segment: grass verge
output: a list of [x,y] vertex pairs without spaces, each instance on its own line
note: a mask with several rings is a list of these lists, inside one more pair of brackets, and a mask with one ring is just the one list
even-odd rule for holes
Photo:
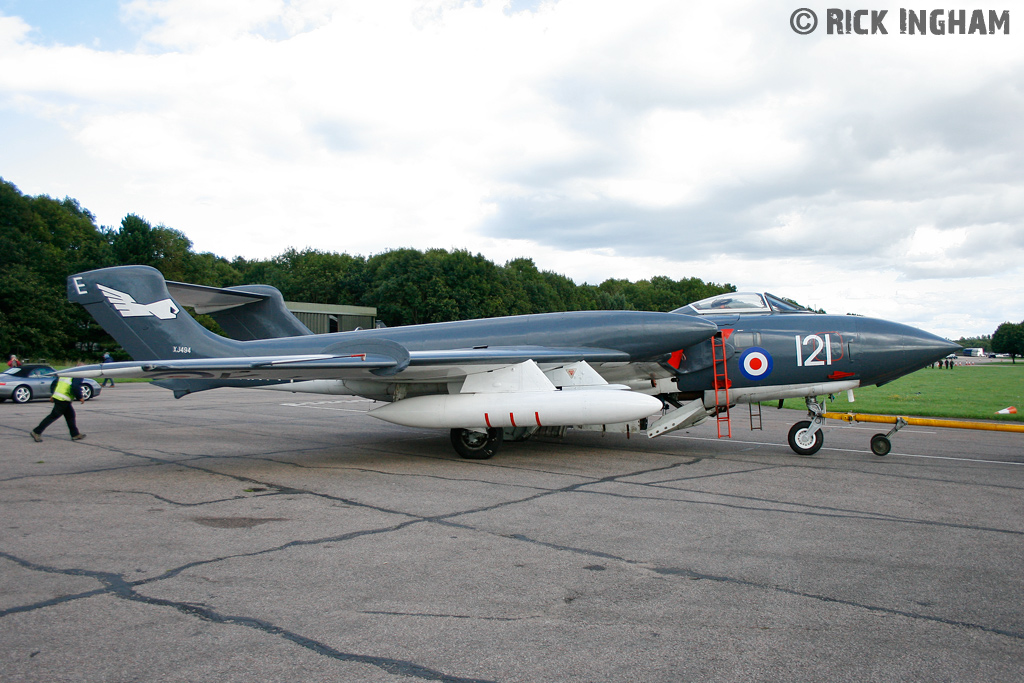
[[[850,412],[893,415],[995,420],[1013,422],[1024,422],[1024,364],[989,363],[955,368],[951,370],[926,368],[879,387],[872,386],[855,389],[855,403],[850,403],[845,392],[828,404],[828,410],[838,412]],[[785,408],[806,409],[803,399],[789,399],[784,404]],[[1016,415],[997,415],[997,411],[1014,405],[1020,412]]]

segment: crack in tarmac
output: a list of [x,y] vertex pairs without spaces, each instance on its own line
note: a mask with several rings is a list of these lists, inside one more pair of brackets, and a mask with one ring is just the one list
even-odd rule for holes
[[865,610],[983,631],[1008,637],[1018,640],[1024,640],[1024,633],[968,622],[890,608],[791,589],[780,586],[726,576],[709,574],[690,569],[655,566],[603,552],[550,543],[518,534],[513,534],[506,537],[552,549],[586,556],[618,561],[629,566],[644,568],[657,574],[668,576],[679,576],[696,580],[705,580],[769,591],[777,592],[798,597],[847,606]]
[[93,578],[104,586],[100,589],[44,601],[33,605],[0,610],[0,619],[10,614],[26,612],[67,602],[71,600],[102,595],[112,595],[124,600],[174,609],[181,613],[214,623],[240,626],[282,638],[311,651],[338,661],[359,663],[375,666],[389,673],[402,676],[447,683],[492,683],[487,679],[475,679],[449,675],[409,661],[344,652],[318,641],[260,619],[235,615],[225,615],[207,607],[187,602],[170,600],[141,595],[134,588],[148,581],[127,582],[118,574],[79,569],[61,569],[32,563],[0,550],[0,556],[27,569],[48,573]]
[[[813,508],[809,510],[788,510],[777,507],[761,507],[687,498],[670,498],[598,491],[585,491],[581,493],[626,499],[676,502],[702,506],[707,506],[757,512],[814,517],[849,519],[929,526],[1014,535],[1024,535],[1024,531],[903,517],[883,513],[841,509],[749,497],[665,487],[653,484],[634,484],[636,485],[673,491],[683,491],[711,497],[719,496],[771,503],[780,506],[805,507]],[[618,482],[627,485],[631,482]]]

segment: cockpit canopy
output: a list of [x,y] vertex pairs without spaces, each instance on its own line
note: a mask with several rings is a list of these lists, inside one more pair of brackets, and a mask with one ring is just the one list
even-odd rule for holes
[[710,297],[677,309],[671,312],[693,315],[717,315],[791,313],[809,313],[814,312],[790,300],[767,293],[762,294],[750,292],[735,292]]

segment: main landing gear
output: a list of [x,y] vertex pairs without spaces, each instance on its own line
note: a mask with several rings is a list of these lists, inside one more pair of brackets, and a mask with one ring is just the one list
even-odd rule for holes
[[492,428],[485,431],[478,431],[460,428],[451,429],[450,437],[453,447],[462,458],[480,460],[489,459],[499,450],[503,439],[503,430],[499,428]]
[[805,398],[808,409],[808,415],[811,419],[798,422],[791,427],[788,436],[788,442],[792,450],[799,455],[808,456],[818,453],[824,442],[824,433],[820,430],[824,424],[823,407],[814,396]]

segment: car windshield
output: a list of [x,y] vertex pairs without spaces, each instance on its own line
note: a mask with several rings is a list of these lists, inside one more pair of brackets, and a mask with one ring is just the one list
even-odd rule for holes
[[22,367],[13,367],[5,370],[0,374],[17,376],[18,377],[44,377],[52,375],[56,372],[52,367],[46,366],[24,366]]

